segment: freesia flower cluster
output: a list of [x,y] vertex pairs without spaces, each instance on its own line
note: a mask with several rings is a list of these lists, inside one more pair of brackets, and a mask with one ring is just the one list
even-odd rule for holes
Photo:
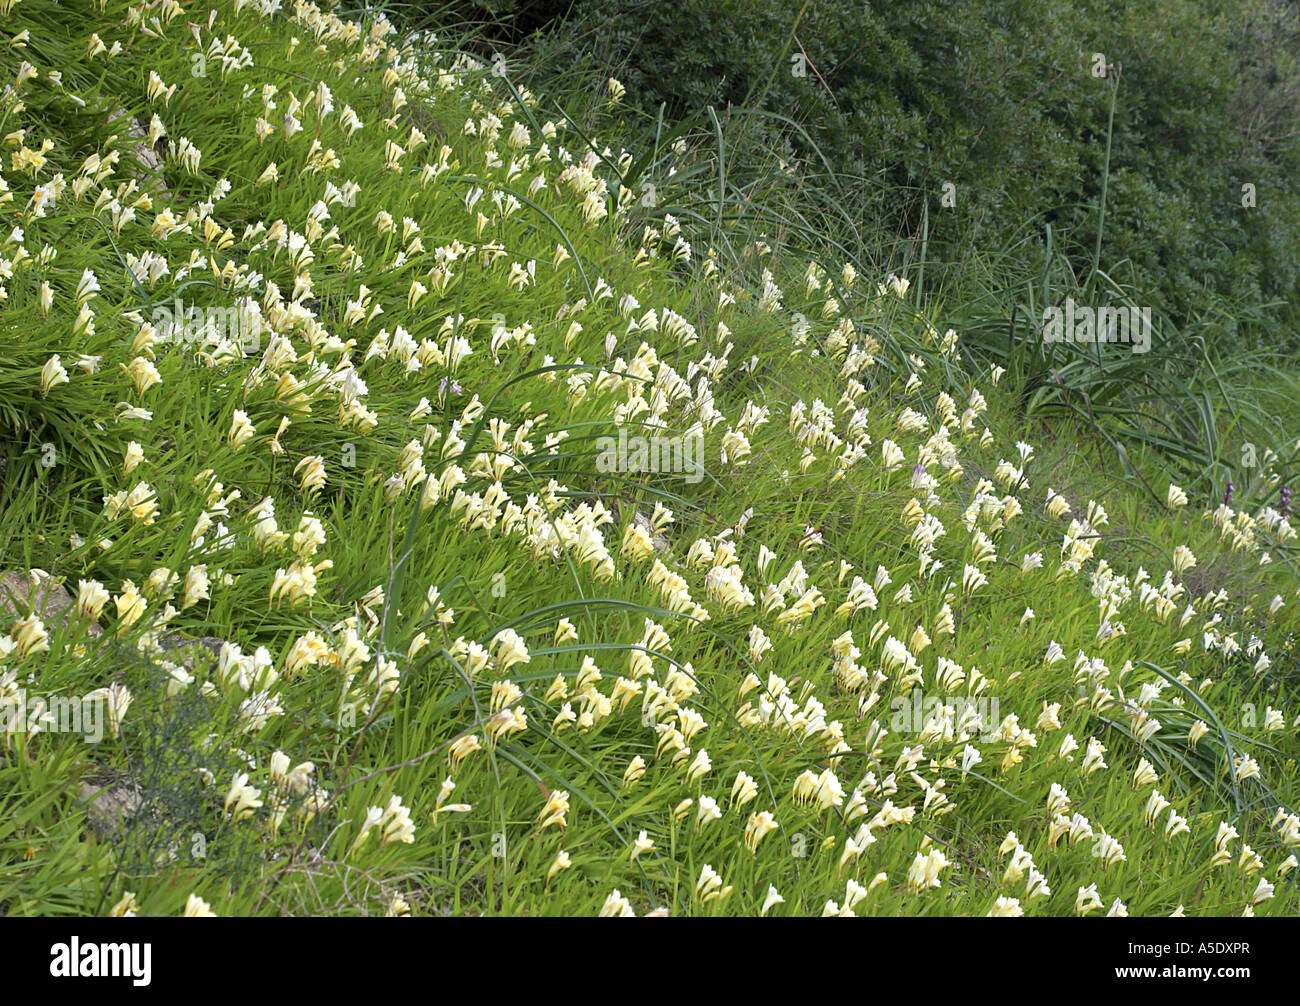
[[[109,738],[84,755],[84,769],[140,774],[123,740],[183,719],[196,762],[182,782],[205,854],[160,842],[149,868],[197,878],[185,891],[148,876],[101,893],[116,915],[262,912],[688,914],[1246,915],[1293,911],[1300,819],[1291,802],[1299,715],[1283,670],[1294,663],[1294,527],[1282,511],[1201,499],[1172,483],[1137,507],[1091,496],[999,408],[999,370],[974,372],[957,333],[916,314],[903,276],[867,277],[756,234],[733,261],[687,220],[639,198],[645,176],[668,195],[695,151],[686,138],[655,154],[612,149],[490,65],[374,18],[355,22],[311,2],[102,0],[87,20],[41,0],[0,3],[0,41],[19,69],[2,94],[0,292],[13,343],[0,348],[0,402],[52,436],[49,522],[32,582],[65,584],[71,605],[57,617],[30,604],[0,633],[0,701],[23,689],[95,695],[111,708]],[[706,476],[598,469],[596,438],[619,432],[702,439]],[[76,742],[44,722],[7,732],[4,758],[56,758]],[[623,85],[608,81],[599,114],[615,116]],[[196,303],[159,324],[157,307]]]

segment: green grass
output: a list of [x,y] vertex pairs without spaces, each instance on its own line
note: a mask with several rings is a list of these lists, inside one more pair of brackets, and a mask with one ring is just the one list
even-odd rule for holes
[[[993,379],[933,304],[833,255],[811,268],[808,234],[749,216],[705,137],[620,152],[620,108],[574,95],[569,118],[442,39],[398,40],[381,20],[356,27],[307,5],[275,16],[220,0],[212,25],[109,1],[79,10],[22,0],[2,20],[4,73],[35,68],[3,111],[6,265],[0,381],[4,471],[0,544],[5,569],[64,584],[80,601],[65,615],[16,602],[0,665],[4,695],[81,697],[113,716],[98,744],[58,730],[10,730],[0,760],[0,909],[8,914],[182,913],[207,905],[220,914],[759,914],[1071,914],[1092,884],[1105,913],[1294,913],[1295,649],[1297,582],[1291,525],[1263,507],[1295,456],[1283,443],[1215,520],[1216,495],[1188,484],[1189,506],[1170,509],[1161,457],[1135,444],[1127,476],[1092,426],[1021,411],[1020,386]],[[633,436],[703,436],[705,476],[605,469],[600,452],[620,427]],[[260,331],[255,352],[206,334],[187,344],[151,327],[179,302],[224,313],[243,298]],[[82,784],[137,794],[138,812],[116,825],[97,821]],[[983,721],[905,716],[915,689],[983,715]],[[114,110],[166,131],[151,153]],[[61,174],[64,190],[37,210],[32,193]],[[226,641],[223,652],[177,648],[178,638]],[[659,179],[654,206],[637,201],[641,177]],[[110,50],[88,57],[88,24]],[[100,289],[77,301],[86,269]],[[692,248],[675,244],[673,207]]]

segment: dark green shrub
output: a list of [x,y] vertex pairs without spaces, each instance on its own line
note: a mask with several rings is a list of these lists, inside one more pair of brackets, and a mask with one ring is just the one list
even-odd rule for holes
[[[1089,0],[1041,5],[1002,0],[866,4],[844,0],[680,0],[676,2],[479,0],[463,8],[507,14],[503,39],[533,32],[526,46],[539,86],[586,60],[620,77],[630,101],[653,113],[664,102],[671,117],[691,116],[710,104],[720,110],[756,107],[799,122],[840,173],[893,190],[892,213],[878,224],[892,232],[916,234],[928,206],[929,258],[940,275],[943,262],[960,263],[966,249],[1003,247],[1028,224],[1053,227],[1057,250],[1090,264],[1095,247],[1103,182],[1108,185],[1099,267],[1160,303],[1175,320],[1193,315],[1208,297],[1293,302],[1300,279],[1300,150],[1295,142],[1300,73],[1296,63],[1298,20],[1281,0],[1158,0],[1137,6]],[[777,118],[748,116],[728,122],[735,170],[810,151],[806,142]],[[1254,185],[1256,206],[1243,208],[1243,185]],[[1106,156],[1112,96],[1114,109],[1108,174]],[[1099,53],[1112,70],[1098,78]],[[955,206],[942,205],[948,184]]]

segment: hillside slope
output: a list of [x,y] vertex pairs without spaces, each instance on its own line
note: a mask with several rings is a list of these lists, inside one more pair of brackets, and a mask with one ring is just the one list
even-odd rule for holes
[[809,261],[777,241],[750,246],[746,273],[691,243],[634,180],[670,187],[684,149],[610,151],[511,86],[508,69],[299,3],[55,3],[0,2],[4,70],[0,376],[5,478],[1,539],[13,622],[0,640],[0,692],[11,709],[0,777],[0,910],[10,914],[1047,914],[1294,913],[1297,583],[1287,515],[1120,488],[1104,499],[1072,484],[1070,448],[1035,446],[991,376],[962,370],[959,333],[914,315],[901,300],[907,281]]

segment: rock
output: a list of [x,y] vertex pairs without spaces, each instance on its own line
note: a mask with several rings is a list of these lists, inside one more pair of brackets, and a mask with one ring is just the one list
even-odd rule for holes
[[[48,632],[62,630],[76,617],[75,598],[49,575],[42,570],[33,569],[25,572],[11,571],[0,574],[0,624],[35,613],[45,624]],[[99,625],[90,622],[85,631],[92,636],[99,636],[103,631]]]
[[147,174],[134,176],[139,181],[143,182],[146,189],[159,196],[169,196],[170,192],[163,180],[163,162],[154,148],[148,141],[147,131],[137,118],[119,106],[108,117],[109,124],[125,119],[125,124],[128,135],[137,142],[134,152],[138,162]]
[[171,634],[158,641],[159,648],[167,655],[167,659],[180,664],[191,674],[195,673],[195,661],[206,653],[211,655],[208,659],[210,664],[215,664],[226,641],[216,637],[187,638],[176,634]]
[[87,811],[89,821],[96,830],[106,834],[116,831],[128,820],[136,815],[144,806],[143,788],[132,778],[128,776],[117,780],[80,781],[78,789],[79,798],[89,803]]
[[651,520],[639,511],[634,511],[633,520],[636,525],[648,533],[651,537],[653,547],[657,553],[666,554],[670,548],[669,540],[662,534],[655,532]]

